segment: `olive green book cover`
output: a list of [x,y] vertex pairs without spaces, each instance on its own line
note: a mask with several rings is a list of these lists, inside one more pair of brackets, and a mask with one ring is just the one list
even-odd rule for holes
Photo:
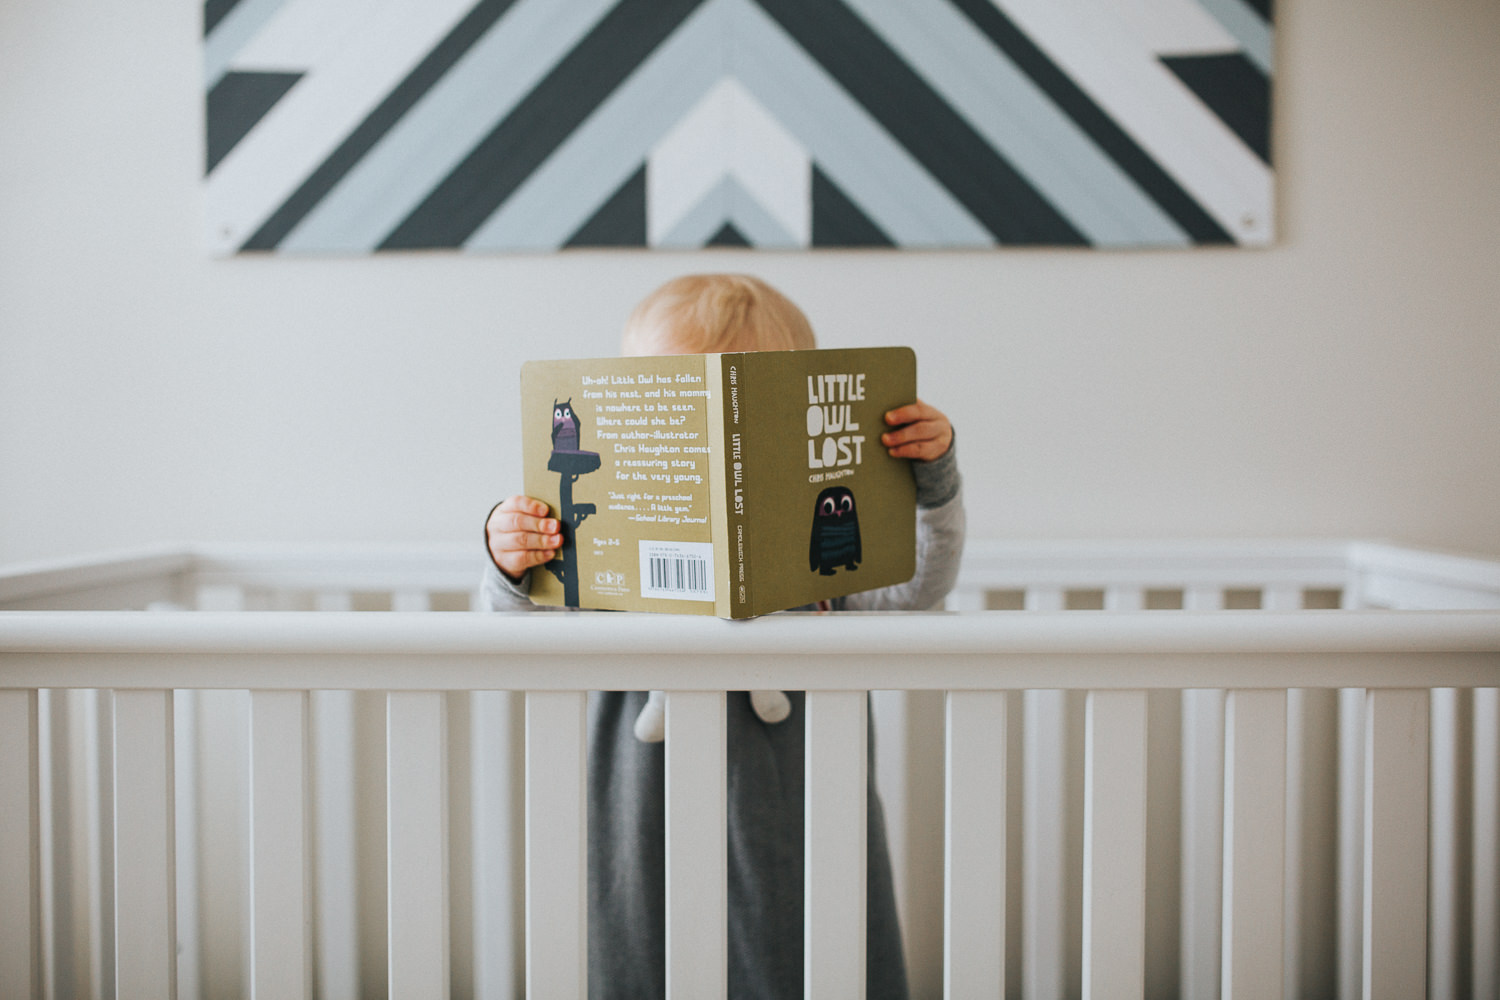
[[563,525],[564,545],[555,559],[533,571],[531,597],[536,603],[597,609],[703,614],[742,619],[906,581],[915,572],[915,489],[908,460],[892,459],[880,444],[885,412],[916,400],[915,356],[909,348],[897,347],[528,362],[521,371],[524,480],[527,494],[547,502]]

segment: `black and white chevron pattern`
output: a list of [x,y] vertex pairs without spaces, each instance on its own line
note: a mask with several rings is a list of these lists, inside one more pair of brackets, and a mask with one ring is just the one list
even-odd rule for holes
[[1273,234],[1273,188],[1269,146],[1272,37],[1268,0],[581,0],[205,0],[206,216],[213,250],[351,253],[401,249],[548,250],[574,246],[693,248],[705,246],[963,248],[1015,245],[1125,246],[1266,245]]

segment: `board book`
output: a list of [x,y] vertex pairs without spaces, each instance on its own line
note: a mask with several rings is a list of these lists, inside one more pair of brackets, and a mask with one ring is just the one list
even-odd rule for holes
[[704,614],[741,619],[907,581],[915,572],[915,488],[909,460],[891,458],[880,442],[886,412],[917,400],[914,353],[898,347],[528,362],[521,374],[524,481],[527,494],[547,502],[562,525],[564,544],[556,558],[531,572],[534,603],[598,609]]

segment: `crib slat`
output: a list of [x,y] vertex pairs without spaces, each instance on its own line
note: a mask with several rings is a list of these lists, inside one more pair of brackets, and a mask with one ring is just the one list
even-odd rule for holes
[[1224,813],[1223,802],[1225,691],[1213,689],[1189,689],[1181,692],[1182,828],[1181,992],[1184,997],[1212,996],[1218,991],[1221,979],[1221,940]]
[[525,743],[524,695],[506,691],[476,691],[471,694],[474,881],[474,909],[475,995],[479,998],[522,997],[525,989],[524,933],[525,880],[523,803]]
[[727,997],[728,945],[727,941],[726,760],[725,694],[721,692],[670,692],[666,704],[665,778],[666,790],[666,994],[669,999]]
[[314,598],[314,610],[321,612],[348,612],[352,610],[353,602],[351,593],[347,591],[335,590],[331,591],[319,591]]
[[1023,813],[1022,962],[1024,995],[1039,1000],[1061,1000],[1067,993],[1068,957],[1064,943],[1069,939],[1067,908],[1069,882],[1065,854],[1068,830],[1068,744],[1067,693],[1059,690],[1028,690],[1023,693]]
[[1492,997],[1500,995],[1500,688],[1484,688],[1473,691],[1473,757],[1472,916],[1471,939],[1474,943],[1471,974],[1471,995]]
[[1090,691],[1086,699],[1085,748],[1083,970],[1083,997],[1143,997],[1145,968],[1146,754],[1147,697],[1144,691]]
[[1007,693],[1006,692],[951,692],[947,693],[944,933],[944,997],[1002,997],[1005,983],[1005,934]]
[[307,693],[298,691],[255,691],[250,694],[250,952],[251,996],[266,998],[295,998],[310,995],[310,908],[307,889],[308,862],[306,848],[306,739]]
[[114,692],[115,876],[115,978],[117,994],[122,997],[175,997],[176,975],[173,732],[172,692],[160,690]]
[[529,692],[526,696],[526,855],[527,995],[533,997],[571,997],[586,1000],[587,970],[585,725],[586,695],[581,692]]
[[1460,900],[1464,899],[1468,872],[1465,838],[1468,833],[1459,819],[1466,812],[1459,781],[1469,731],[1464,693],[1452,688],[1441,688],[1430,691],[1431,752],[1430,771],[1430,816],[1429,929],[1430,939],[1427,1000],[1457,1000],[1464,991],[1460,989],[1459,964],[1466,914],[1460,913]]
[[21,995],[33,996],[41,994],[40,877],[39,721],[39,698],[35,690],[4,690],[0,692],[0,981]]
[[427,612],[431,610],[431,603],[430,596],[426,591],[418,590],[397,590],[391,594],[392,610],[397,612],[410,613]]
[[[316,882],[315,899],[317,981],[320,994],[329,1000],[351,1000],[358,995],[359,969],[356,844],[358,833],[355,752],[355,696],[350,691],[318,691],[309,693],[309,751],[313,757],[311,798],[317,803],[314,813],[313,856]],[[320,610],[336,610],[320,600]]]
[[1223,997],[1238,1000],[1251,997],[1281,997],[1283,987],[1286,764],[1287,699],[1285,690],[1235,690],[1226,695],[1225,728],[1223,906],[1222,933]]
[[809,1000],[864,998],[866,977],[867,773],[867,695],[862,692],[809,691],[806,695],[805,832],[804,995]]
[[1423,996],[1427,986],[1427,914],[1428,824],[1422,818],[1428,814],[1429,701],[1427,690],[1372,690],[1367,693],[1366,716],[1363,961],[1364,997],[1375,999]]
[[391,997],[447,998],[449,985],[449,916],[447,894],[447,862],[446,727],[444,694],[437,692],[392,692],[387,695],[387,775],[389,987]]
[[1337,922],[1337,968],[1338,1000],[1358,1000],[1362,997],[1363,957],[1364,866],[1365,726],[1367,691],[1361,688],[1348,688],[1338,692],[1338,834],[1337,883],[1339,890]]

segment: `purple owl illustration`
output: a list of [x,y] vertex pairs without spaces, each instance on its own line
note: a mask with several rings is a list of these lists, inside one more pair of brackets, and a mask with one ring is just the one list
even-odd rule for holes
[[551,435],[553,451],[577,452],[580,448],[580,420],[571,406],[571,399],[560,403],[554,400]]

